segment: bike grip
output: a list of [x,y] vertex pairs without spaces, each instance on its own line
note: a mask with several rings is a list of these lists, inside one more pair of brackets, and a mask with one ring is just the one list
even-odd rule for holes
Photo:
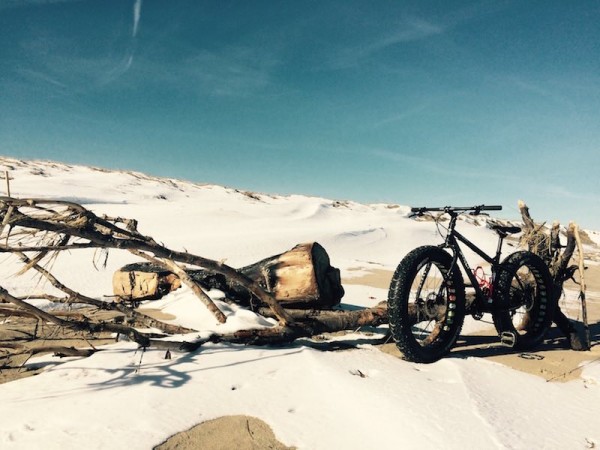
[[500,205],[495,205],[485,206],[486,205],[482,206],[481,210],[496,211],[502,210],[502,206]]
[[446,209],[442,207],[411,207],[411,212],[418,213],[423,213],[429,211],[443,211]]

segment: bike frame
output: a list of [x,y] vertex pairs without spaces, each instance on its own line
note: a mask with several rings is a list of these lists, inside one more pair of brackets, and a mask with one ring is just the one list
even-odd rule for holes
[[465,256],[459,244],[459,241],[485,260],[491,267],[492,279],[495,279],[496,274],[500,266],[500,261],[503,239],[505,238],[500,234],[495,256],[491,257],[455,229],[457,219],[459,214],[454,211],[447,211],[451,218],[445,241],[440,247],[445,248],[449,248],[452,252],[453,259],[450,270],[454,270],[455,265],[460,272],[457,261],[459,261],[471,284],[475,291],[475,300],[472,304],[479,306],[482,310],[485,309],[486,302],[491,302],[491,299],[484,294],[474,273],[467,261]]

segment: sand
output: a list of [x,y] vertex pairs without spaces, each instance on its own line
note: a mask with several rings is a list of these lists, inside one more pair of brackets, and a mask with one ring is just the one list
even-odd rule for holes
[[[568,349],[566,341],[555,327],[551,329],[543,345],[530,352],[516,352],[500,345],[498,339],[493,330],[460,337],[449,358],[479,357],[543,378],[549,382],[566,382],[580,377],[582,368],[586,364],[597,363],[600,359],[600,266],[590,266],[586,272],[588,311],[592,347],[590,351],[576,352]],[[201,423],[188,430],[176,434],[154,449],[161,450],[189,450],[198,449],[209,450],[230,449],[251,450],[266,449],[281,450],[290,449],[277,440],[268,424],[254,417],[240,416],[227,416]],[[19,337],[27,349],[34,345],[97,346],[111,342],[110,336],[88,337],[86,342],[80,335],[50,327],[38,331],[44,339],[28,343],[26,337],[32,334],[36,324],[32,319],[15,318],[0,326],[0,341],[13,341]],[[0,375],[0,382],[6,382],[39,373],[44,367],[22,366],[28,357],[22,355],[5,360]],[[394,272],[385,269],[368,270],[356,268],[364,273],[358,277],[344,279],[342,284],[358,284],[387,289]],[[393,342],[377,346],[380,350],[398,357],[402,356]],[[157,310],[144,310],[157,319],[170,319]],[[581,331],[582,323],[576,321],[576,327]],[[571,285],[571,289],[577,289],[577,285]]]
[[[542,378],[549,382],[565,382],[579,378],[584,364],[600,361],[600,302],[593,299],[600,299],[600,266],[591,266],[586,273],[589,292],[588,313],[592,346],[590,351],[578,352],[568,349],[566,340],[555,327],[551,329],[543,345],[530,352],[516,352],[499,344],[498,337],[492,332],[461,336],[448,358],[480,357]],[[243,449],[288,449],[277,441],[268,425],[258,419],[244,416],[230,416],[202,423],[189,430],[177,434],[155,449],[160,450],[186,450],[199,449],[214,450],[234,448]],[[375,269],[354,278],[343,279],[343,284],[358,284],[387,289],[393,274],[391,270]],[[403,357],[393,342],[377,346],[380,350],[398,357]],[[583,325],[576,321],[576,326],[580,331]],[[227,442],[222,441],[227,434]]]
[[163,443],[155,447],[154,450],[191,450],[195,449],[210,450],[292,450],[296,447],[288,447],[277,441],[270,427],[262,420],[252,417],[240,415],[227,416],[207,421],[195,426],[190,429],[176,434]]
[[[543,344],[532,351],[526,352],[517,352],[500,344],[492,326],[489,332],[480,332],[465,336],[461,336],[449,356],[459,358],[475,356],[506,365],[514,369],[541,377],[548,381],[563,382],[579,378],[584,364],[600,360],[600,311],[600,266],[590,266],[586,272],[588,320],[590,327],[591,348],[589,351],[577,352],[570,349],[566,340],[555,326],[549,331]],[[373,287],[388,288],[393,272],[388,270],[376,269],[355,278],[344,280],[343,284],[366,284]],[[393,342],[379,346],[382,351],[398,357],[403,357]],[[571,317],[577,330],[583,335],[583,324],[574,317],[573,313],[581,316],[580,311],[567,311],[566,314]],[[571,289],[579,289],[572,281],[565,286]],[[467,316],[466,320],[475,320]]]

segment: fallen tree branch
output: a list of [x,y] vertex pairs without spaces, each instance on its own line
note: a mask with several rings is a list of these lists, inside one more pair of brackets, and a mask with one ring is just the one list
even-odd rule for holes
[[46,278],[54,287],[68,295],[67,299],[50,296],[40,296],[37,298],[44,298],[53,302],[71,304],[76,303],[94,306],[102,310],[110,310],[117,311],[125,315],[132,325],[142,326],[150,328],[156,328],[166,333],[171,334],[192,333],[198,331],[177,325],[167,324],[152,318],[121,303],[115,302],[107,302],[89,297],[79,293],[68,287],[61,282],[52,274],[37,263],[33,263],[23,252],[15,252],[21,259],[26,264]]
[[[97,216],[80,205],[70,202],[34,199],[16,199],[9,197],[0,197],[0,216],[3,226],[1,236],[0,252],[17,254],[27,270],[35,270],[48,280],[56,288],[66,294],[65,298],[42,295],[52,301],[69,304],[78,303],[121,313],[133,324],[151,324],[152,320],[121,302],[107,302],[86,296],[67,287],[45,268],[40,265],[45,256],[55,256],[59,251],[80,248],[122,249],[163,267],[179,276],[215,315],[220,322],[225,321],[225,316],[199,286],[186,272],[182,265],[194,266],[226,277],[228,283],[237,283],[249,292],[264,305],[260,310],[264,315],[278,320],[279,326],[254,330],[242,330],[232,333],[218,334],[191,342],[181,342],[158,339],[151,335],[124,324],[104,321],[94,322],[86,318],[82,320],[67,320],[40,309],[22,299],[13,296],[0,286],[0,300],[15,305],[18,310],[61,327],[90,333],[109,332],[126,335],[142,347],[151,346],[169,350],[192,351],[207,342],[225,342],[251,344],[262,344],[290,342],[300,337],[309,337],[323,333],[359,328],[363,326],[377,326],[388,321],[386,304],[357,311],[316,310],[285,310],[257,281],[222,263],[185,252],[176,251],[159,244],[152,238],[138,233],[136,220]],[[188,329],[172,325],[155,323],[155,327],[170,333],[193,332]],[[35,251],[35,256],[26,256]]]
[[579,299],[581,300],[582,312],[582,316],[585,333],[586,345],[589,347],[591,343],[590,337],[590,333],[587,314],[586,288],[585,277],[584,253],[578,226],[575,226],[574,235],[577,243],[579,259],[578,260],[579,280],[580,290]]
[[[320,329],[317,333],[354,329],[363,326],[377,326],[388,322],[387,307],[387,303],[383,302],[375,307],[352,311],[336,310],[319,310],[287,309],[288,312],[300,326],[309,322],[314,322],[314,327]],[[269,317],[273,314],[266,308],[260,308],[258,312],[265,317]]]
[[172,272],[179,277],[182,282],[188,286],[207,308],[217,319],[221,323],[226,323],[226,317],[220,309],[216,306],[212,300],[186,272],[184,269],[174,262],[168,259],[163,259],[155,258],[143,252],[132,249],[129,249],[130,252],[135,255],[141,257],[154,264],[156,264]]
[[[301,337],[309,337],[328,332],[334,332],[344,330],[355,329],[365,326],[377,326],[388,322],[387,305],[380,305],[376,307],[353,311],[325,311],[289,310],[291,316],[296,319],[293,326],[279,327],[251,330],[241,330],[227,334],[214,334],[208,340],[216,342],[242,343],[256,345],[261,345],[290,342]],[[268,314],[263,307],[262,312]]]
[[33,319],[37,320],[41,320],[40,316],[33,312],[20,310],[19,309],[9,308],[0,307],[0,315],[8,317],[13,317],[11,316],[20,317],[24,317]]
[[[89,247],[111,248],[140,251],[150,253],[155,257],[193,265],[221,274],[249,290],[262,302],[270,307],[282,325],[291,324],[292,320],[280,304],[257,283],[234,269],[222,263],[185,252],[181,252],[169,249],[159,244],[152,238],[143,235],[133,229],[134,221],[128,222],[128,229],[123,229],[108,220],[100,218],[82,206],[71,202],[36,199],[17,199],[10,197],[0,197],[0,214],[5,222],[9,216],[8,224],[34,230],[47,231],[59,236],[68,235],[89,241],[81,245]],[[0,245],[0,252],[22,253],[31,251],[62,250],[51,245],[41,244],[41,245],[13,247],[9,245]],[[23,213],[21,209],[31,208],[33,212],[29,214]],[[47,205],[55,205],[55,208],[48,208]],[[59,212],[58,207],[65,209]]]
[[73,347],[59,346],[42,346],[40,347],[36,347],[30,348],[25,351],[18,353],[14,353],[10,356],[15,356],[21,354],[28,354],[32,355],[44,353],[54,353],[58,357],[87,357],[101,350],[94,348],[89,348],[85,349]]
[[6,302],[11,303],[26,311],[60,327],[71,329],[77,331],[84,331],[92,333],[109,332],[117,333],[129,336],[133,340],[141,346],[146,347],[149,345],[149,338],[131,327],[113,323],[103,322],[95,323],[87,321],[71,321],[58,318],[57,316],[46,312],[32,305],[9,294],[4,288],[0,286],[0,298]]

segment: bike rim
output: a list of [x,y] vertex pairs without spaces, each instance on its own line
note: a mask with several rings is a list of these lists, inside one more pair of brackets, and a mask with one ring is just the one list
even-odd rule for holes
[[526,266],[521,266],[514,274],[511,282],[510,297],[514,303],[511,307],[510,317],[515,331],[521,334],[525,334],[533,323],[532,316],[535,312],[532,308],[538,303],[539,293],[538,280],[534,273]]
[[448,288],[445,279],[445,274],[433,261],[425,261],[418,269],[412,284],[408,304],[409,314],[413,315],[411,331],[413,337],[418,344],[423,347],[429,346],[435,343],[439,335],[444,329],[447,317],[454,312],[448,310]]

